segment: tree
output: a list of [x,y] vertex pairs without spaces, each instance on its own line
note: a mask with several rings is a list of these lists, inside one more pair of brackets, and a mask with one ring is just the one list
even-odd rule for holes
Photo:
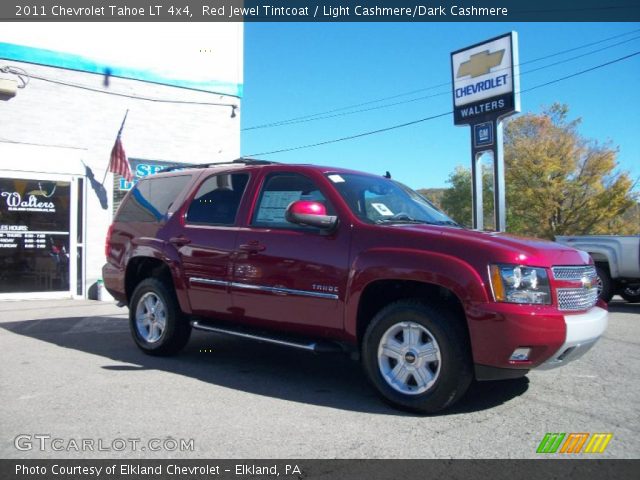
[[[453,186],[448,189],[442,194],[440,202],[441,208],[451,216],[457,223],[467,226],[471,226],[473,222],[472,211],[472,180],[470,170],[458,165],[447,181]],[[493,175],[488,166],[483,164],[481,167],[483,178],[483,212],[493,212]],[[494,225],[494,220],[490,214],[486,214],[484,221],[485,229],[492,229]]]
[[[556,235],[604,234],[619,234],[638,233],[640,226],[632,220],[635,216],[624,215],[629,209],[636,208],[638,196],[633,190],[634,184],[627,173],[618,171],[617,149],[583,137],[578,133],[579,119],[569,121],[567,105],[554,104],[540,114],[526,114],[506,121],[504,133],[504,148],[507,212],[507,228],[509,232],[551,239]],[[457,220],[466,224],[471,214],[471,178],[469,170],[459,167],[449,177],[450,189],[442,195],[442,208]],[[485,184],[484,200],[491,195],[491,186]]]

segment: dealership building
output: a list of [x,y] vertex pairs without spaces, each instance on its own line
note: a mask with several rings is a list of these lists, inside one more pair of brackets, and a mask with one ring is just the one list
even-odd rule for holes
[[[243,27],[241,23],[37,23],[5,23],[0,31],[0,299],[59,298],[95,298],[104,258],[104,240],[117,205],[133,184],[107,171],[112,147],[126,114],[121,140],[136,179],[149,175],[168,165],[228,161],[240,156],[240,104],[243,83]],[[91,183],[91,176],[106,187],[107,204],[100,200]]]

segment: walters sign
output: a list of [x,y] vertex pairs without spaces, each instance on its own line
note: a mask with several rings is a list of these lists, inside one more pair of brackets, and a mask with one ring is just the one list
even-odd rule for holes
[[36,195],[32,194],[27,195],[25,199],[17,192],[5,192],[0,192],[0,196],[5,197],[6,199],[7,210],[10,212],[18,211],[41,212],[46,212],[55,213],[55,204],[51,201],[41,201]]
[[459,125],[474,124],[489,118],[497,118],[519,111],[519,78],[517,54],[517,35],[514,31],[505,35],[451,53],[452,78],[453,82],[454,124]]

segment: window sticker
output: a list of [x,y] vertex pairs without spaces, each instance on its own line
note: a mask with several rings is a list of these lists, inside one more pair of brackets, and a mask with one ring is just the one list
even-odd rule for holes
[[332,174],[327,176],[333,183],[344,183],[345,181],[340,175],[336,174]]
[[384,216],[391,216],[395,215],[393,213],[385,204],[381,203],[371,203],[371,206],[380,214]]
[[285,219],[285,212],[288,205],[292,202],[300,199],[302,192],[300,191],[265,191],[262,196],[262,200],[259,207],[256,220],[262,223],[287,223]]

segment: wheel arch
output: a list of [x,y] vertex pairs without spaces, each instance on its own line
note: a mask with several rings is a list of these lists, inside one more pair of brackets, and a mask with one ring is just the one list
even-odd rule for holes
[[456,317],[461,319],[468,336],[468,329],[463,304],[453,291],[440,285],[420,281],[400,279],[379,279],[371,282],[366,286],[359,301],[356,322],[356,333],[359,345],[362,340],[367,327],[375,315],[386,306],[397,301],[411,299],[419,299],[427,304],[442,306],[453,311]]
[[175,293],[182,312],[186,313],[190,313],[190,308],[187,298],[177,286],[181,284],[180,278],[170,264],[163,259],[153,256],[136,256],[129,259],[125,272],[125,294],[128,303],[130,301],[137,285],[146,278],[156,278],[161,280],[166,283],[171,290]]
[[351,294],[347,302],[345,325],[345,329],[350,338],[359,346],[367,326],[376,313],[390,303],[404,299],[420,299],[429,304],[444,306],[452,310],[461,321],[466,335],[470,337],[470,326],[466,310],[476,302],[482,303],[488,301],[485,282],[471,266],[457,258],[439,254],[415,252],[382,250],[368,253],[354,262],[355,272],[351,276],[349,290]]

